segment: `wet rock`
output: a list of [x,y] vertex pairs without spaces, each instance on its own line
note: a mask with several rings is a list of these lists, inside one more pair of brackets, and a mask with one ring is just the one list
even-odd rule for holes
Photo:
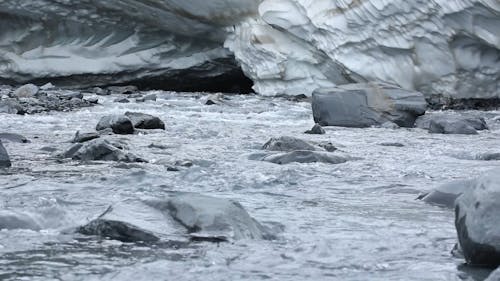
[[24,85],[15,90],[12,94],[13,97],[20,98],[31,98],[36,96],[39,91],[39,88],[35,85],[31,84],[28,84]]
[[416,122],[416,127],[429,130],[429,132],[433,133],[452,134],[477,134],[477,130],[487,130],[488,127],[484,118],[480,117],[445,114],[437,113],[427,114],[418,118]]
[[96,160],[109,161],[132,162],[147,162],[131,153],[127,153],[114,144],[113,144],[106,140],[100,139],[94,139],[83,144],[79,143],[72,146],[60,155],[64,158],[71,158],[75,160],[90,161]]
[[98,131],[110,128],[112,129],[114,133],[119,134],[133,134],[134,132],[134,127],[132,121],[127,117],[123,115],[109,115],[111,116],[106,116],[102,117],[96,127],[97,132]]
[[500,267],[498,268],[490,274],[486,280],[484,281],[500,281]]
[[445,184],[438,187],[429,193],[422,197],[422,200],[430,204],[439,206],[449,208],[451,209],[455,207],[455,203],[456,199],[468,189],[470,189],[474,181],[472,180],[457,180]]
[[0,142],[0,168],[7,168],[11,166],[11,163],[10,158],[6,150],[3,145],[1,139]]
[[388,122],[383,123],[380,127],[382,128],[389,129],[398,129],[401,127],[399,126],[393,122],[388,121]]
[[56,87],[51,83],[47,83],[43,85],[40,88],[40,90],[48,90],[53,89]]
[[412,127],[417,117],[424,114],[426,110],[426,102],[423,95],[418,92],[405,90],[391,85],[380,83],[360,83],[343,85],[336,88],[328,88],[316,90],[312,97],[312,104],[314,120],[321,125],[326,126],[367,127],[381,125],[387,122],[392,122],[402,127]]
[[116,95],[128,95],[136,93],[138,90],[139,89],[135,86],[112,86],[107,88],[110,93]]
[[85,101],[90,103],[93,104],[98,104],[99,100],[97,97],[89,97],[85,99]]
[[147,95],[143,97],[141,97],[136,99],[136,102],[141,102],[152,101],[156,101],[157,99],[157,95],[155,94],[149,94],[151,95]]
[[308,130],[304,133],[309,134],[325,134],[326,132],[319,124],[315,124],[312,128],[311,130]]
[[330,142],[322,142],[318,144],[318,146],[323,148],[324,149],[328,152],[333,152],[337,150],[337,148]]
[[41,227],[39,225],[34,219],[29,216],[25,214],[20,213],[8,210],[0,210],[0,230],[5,229],[9,230],[20,229],[40,230]]
[[95,132],[85,133],[80,133],[80,131],[77,131],[72,141],[74,143],[82,143],[95,139],[99,138],[100,136],[99,134]]
[[218,104],[223,103],[224,99],[224,95],[220,93],[216,93],[218,94],[214,94],[210,95],[204,99],[204,104],[207,105],[214,105]]
[[399,147],[403,147],[406,145],[399,143],[395,143],[387,142],[385,143],[381,143],[378,145],[385,146]]
[[[493,161],[500,160],[500,153],[496,152],[490,152],[486,153],[480,154],[476,156],[476,160],[491,161]],[[1,139],[1,135],[0,137]]]
[[340,156],[325,152],[319,152],[307,150],[297,150],[297,151],[275,154],[264,157],[262,160],[265,161],[277,164],[287,164],[295,162],[298,163],[314,163],[316,162],[332,164],[337,164],[344,163],[349,160],[345,157]]
[[237,202],[231,200],[211,197],[193,193],[182,193],[169,199],[168,204],[168,208],[172,217],[186,228],[188,232],[193,239],[197,239],[213,241],[227,241],[243,239],[272,239],[273,237],[266,228],[250,216],[244,208]]
[[106,96],[111,94],[111,92],[107,90],[103,89],[99,87],[95,87],[91,89],[92,92],[99,96]]
[[142,113],[134,112],[126,112],[125,114],[132,122],[134,127],[140,129],[161,129],[165,130],[165,125],[163,121],[159,118],[152,115]]
[[475,129],[466,122],[462,120],[451,120],[442,119],[438,120],[430,120],[429,133],[442,134],[458,134],[473,135],[479,133]]
[[121,103],[130,103],[130,100],[126,98],[118,98],[114,100],[114,102]]
[[0,100],[0,113],[14,114],[18,114],[22,115],[26,113],[26,111],[22,105],[16,100],[12,99],[3,99],[5,100]]
[[21,135],[13,133],[0,133],[0,140],[2,141],[6,141],[16,143],[30,143],[30,140],[29,140],[25,137]]
[[175,232],[172,219],[161,210],[148,205],[143,201],[130,199],[111,206],[101,215],[87,224],[77,229],[77,232],[86,235],[92,235],[124,242],[155,242],[163,238],[168,237],[171,233]]
[[455,215],[455,224],[457,231],[460,245],[463,251],[466,260],[469,264],[474,265],[493,267],[498,267],[500,264],[500,225],[499,221],[500,215],[500,170],[496,169],[476,179],[468,189],[456,200]]
[[271,151],[287,151],[302,150],[319,151],[323,150],[323,149],[308,142],[297,138],[287,136],[283,136],[278,138],[272,138],[267,142],[263,145],[263,149]]
[[83,99],[83,93],[79,92],[67,92],[60,95],[60,98],[70,100],[74,98],[77,99]]

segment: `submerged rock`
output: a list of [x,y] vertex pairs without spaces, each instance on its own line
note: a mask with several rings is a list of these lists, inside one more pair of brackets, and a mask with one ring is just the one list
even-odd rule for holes
[[193,193],[183,193],[170,198],[168,204],[168,208],[172,217],[186,228],[191,237],[195,239],[210,240],[221,240],[223,241],[245,239],[269,239],[273,238],[266,228],[250,216],[240,204],[231,200],[211,197]]
[[25,229],[36,230],[34,231],[40,230],[40,226],[33,218],[28,215],[8,210],[0,210],[0,230],[5,229],[9,230],[18,229]]
[[95,132],[85,133],[80,133],[80,131],[77,131],[72,141],[74,143],[82,143],[95,139],[99,138],[100,136],[99,134]]
[[422,197],[422,200],[430,204],[439,206],[449,208],[451,209],[455,207],[455,202],[457,198],[467,190],[470,189],[474,182],[473,180],[457,180],[445,184],[438,187],[429,193]]
[[493,267],[498,267],[500,264],[500,225],[499,221],[500,215],[500,170],[496,169],[485,175],[480,177],[474,181],[470,188],[466,189],[462,195],[456,200],[455,217],[455,225],[457,230],[459,242],[466,260],[469,264],[474,265]]
[[157,95],[155,94],[149,94],[151,95],[147,95],[143,97],[141,97],[136,99],[136,102],[141,102],[152,101],[156,101],[157,99]]
[[476,160],[491,161],[495,161],[500,160],[500,152],[490,152],[486,153],[483,153],[475,156]]
[[325,134],[326,132],[319,124],[315,124],[312,128],[311,130],[308,130],[304,133],[309,134]]
[[146,162],[146,161],[134,155],[135,154],[125,152],[117,146],[104,139],[96,139],[83,143],[85,144],[78,143],[72,146],[62,153],[60,157],[67,158],[71,158],[75,160],[89,161],[96,160],[109,161],[132,162]]
[[0,141],[0,168],[7,168],[11,166],[11,163],[10,158],[7,152],[2,143],[1,138]]
[[25,109],[17,100],[13,99],[3,99],[5,100],[0,100],[0,113],[13,114],[18,114],[22,115],[26,113]]
[[114,133],[119,134],[133,134],[134,132],[134,127],[132,122],[127,116],[121,115],[112,115],[108,116],[105,116],[101,118],[96,127],[97,132],[98,131],[110,128],[112,129]]
[[111,206],[101,215],[87,224],[78,228],[77,232],[87,235],[95,235],[127,242],[135,242],[139,241],[154,242],[161,240],[178,240],[187,234],[192,240],[221,241],[229,241],[241,239],[270,239],[275,237],[267,229],[251,217],[239,203],[231,200],[211,197],[193,193],[177,193],[166,199],[142,200],[130,199]]
[[484,118],[481,117],[467,116],[446,114],[436,113],[431,114],[427,114],[423,116],[418,118],[416,122],[416,127],[429,130],[430,133],[451,134],[477,134],[477,130],[487,130],[488,127]]
[[165,125],[163,121],[159,118],[155,116],[147,114],[135,112],[126,112],[125,114],[132,122],[134,127],[140,129],[161,129],[165,130]]
[[29,140],[25,137],[19,134],[11,133],[0,133],[0,140],[5,141],[17,143],[30,143],[30,140]]
[[304,150],[308,150],[312,151],[323,150],[323,149],[306,141],[297,138],[286,136],[276,138],[272,138],[267,142],[263,145],[263,149],[271,151],[285,151]]
[[114,102],[121,103],[130,103],[130,100],[126,98],[122,97],[124,98],[118,98],[114,100]]
[[92,235],[124,242],[155,242],[163,238],[167,238],[171,234],[175,232],[175,228],[170,218],[160,209],[155,208],[148,205],[143,200],[135,200],[131,199],[112,205],[102,214],[97,218],[91,221],[87,224],[77,229],[77,232],[86,235]]
[[392,122],[402,127],[413,127],[415,121],[417,117],[424,114],[426,110],[426,102],[423,95],[418,92],[405,90],[391,85],[378,83],[364,83],[360,84],[351,84],[340,86],[336,88],[319,89],[313,93],[312,102],[313,115],[316,123],[325,126],[366,127],[381,125],[387,122]]
[[287,164],[295,162],[300,163],[312,163],[316,162],[332,164],[338,164],[347,162],[348,160],[346,157],[335,155],[331,153],[324,152],[320,152],[305,150],[298,150],[294,151],[270,155],[265,157],[261,160],[277,164]]

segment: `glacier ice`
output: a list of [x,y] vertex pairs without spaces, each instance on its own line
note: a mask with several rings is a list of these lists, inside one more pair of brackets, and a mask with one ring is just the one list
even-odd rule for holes
[[0,80],[20,83],[45,80],[61,84],[107,84],[156,79],[169,81],[170,86],[202,82],[241,71],[253,81],[253,89],[262,95],[295,94],[310,95],[315,89],[354,82],[380,81],[397,85],[410,90],[418,90],[429,96],[442,96],[460,99],[500,98],[500,2],[496,0],[202,0],[76,0],[35,0],[31,1],[1,0],[0,5]]

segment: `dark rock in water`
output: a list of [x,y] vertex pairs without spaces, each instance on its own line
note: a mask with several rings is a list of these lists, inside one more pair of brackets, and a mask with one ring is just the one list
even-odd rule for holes
[[326,133],[324,129],[318,124],[315,124],[312,128],[312,129],[305,132],[307,134],[324,134]]
[[39,88],[35,85],[31,84],[27,84],[27,85],[22,86],[15,90],[12,94],[13,97],[20,98],[31,98],[36,96],[39,91]]
[[109,161],[132,162],[146,162],[146,161],[130,153],[126,153],[116,146],[112,144],[106,140],[100,139],[94,139],[83,144],[79,143],[72,146],[60,155],[64,158],[71,158],[75,160],[89,161],[96,160]]
[[330,142],[322,142],[318,144],[318,146],[324,149],[328,152],[333,152],[337,150],[337,148]]
[[263,145],[263,149],[271,151],[286,151],[302,150],[306,150],[315,151],[323,149],[303,140],[293,137],[284,136],[277,138],[272,138],[267,142]]
[[99,100],[97,97],[90,97],[88,98],[87,98],[84,100],[92,104],[98,104]]
[[102,117],[96,127],[97,132],[98,131],[110,128],[112,129],[114,133],[119,134],[133,134],[134,132],[134,127],[132,121],[127,117],[123,115],[112,115],[110,116],[106,116]]
[[484,281],[500,281],[500,267],[498,268],[490,274],[488,278]]
[[223,94],[219,93],[215,94],[213,94],[206,97],[204,104],[207,105],[214,105],[218,104],[223,103],[225,98]]
[[334,155],[330,153],[324,152],[319,152],[307,150],[299,150],[295,151],[266,156],[261,160],[277,164],[287,164],[295,162],[300,163],[312,163],[317,162],[333,164],[338,164],[347,162],[347,158],[340,156]]
[[0,140],[5,141],[7,141],[17,143],[30,143],[30,140],[29,140],[25,137],[21,135],[13,133],[0,133]]
[[3,145],[1,139],[0,142],[0,168],[6,168],[11,167],[11,163],[10,158],[6,150]]
[[163,121],[159,118],[152,115],[142,113],[134,112],[126,112],[125,114],[132,122],[134,127],[140,129],[161,129],[165,130],[165,125]]
[[483,176],[477,178],[469,188],[456,200],[455,215],[455,224],[457,231],[460,245],[462,249],[467,262],[472,265],[485,266],[494,268],[500,266],[500,225],[499,221],[500,215],[500,170],[496,169]]
[[416,122],[416,127],[428,130],[433,133],[456,134],[477,134],[477,130],[487,130],[488,128],[485,119],[481,117],[467,116],[456,115],[437,113],[433,113],[431,114],[427,114],[418,118]]
[[442,119],[438,120],[430,120],[429,132],[439,134],[461,134],[472,135],[479,133],[471,126],[468,123],[461,120],[451,120]]
[[218,104],[214,101],[210,99],[206,101],[205,104],[206,105],[214,105]]
[[130,95],[136,93],[138,90],[139,89],[135,86],[112,86],[107,88],[108,90],[111,94],[120,95]]
[[155,94],[149,94],[151,95],[147,95],[143,97],[141,97],[136,99],[136,102],[141,102],[152,101],[156,101],[157,99],[157,95]]
[[70,100],[74,98],[77,99],[83,99],[83,93],[79,92],[66,92],[59,96],[63,99],[65,99]]
[[343,85],[336,88],[330,88],[320,89],[314,92],[312,98],[312,105],[314,120],[321,125],[326,126],[367,127],[381,125],[387,122],[392,122],[402,127],[412,127],[417,117],[424,114],[426,110],[426,102],[423,95],[418,92],[405,90],[391,85],[379,83],[360,83]]
[[[496,152],[498,153],[484,153],[476,156],[476,160],[491,161],[493,161],[500,160],[500,153]],[[0,137],[1,139],[1,135]]]
[[457,180],[445,184],[438,187],[423,197],[422,200],[430,204],[439,206],[449,208],[451,209],[455,207],[455,203],[456,199],[468,189],[470,189],[474,182],[473,180]]
[[126,98],[118,98],[114,100],[114,102],[121,103],[130,103],[130,100]]
[[26,113],[25,109],[17,100],[13,99],[7,99],[3,100],[0,100],[0,113],[14,114],[18,114],[22,115]]
[[99,138],[100,136],[99,134],[95,132],[85,133],[80,133],[80,131],[77,131],[72,141],[74,143],[82,143],[95,139]]
[[165,200],[139,200],[133,199],[124,201],[111,206],[101,215],[87,224],[78,228],[77,232],[87,235],[94,235],[126,242],[155,242],[159,240],[167,240],[178,239],[188,234],[194,240],[219,241],[225,241],[241,239],[269,239],[274,238],[267,229],[251,217],[240,204],[231,200],[215,198],[193,193],[178,193]]
[[78,228],[77,232],[86,235],[93,235],[120,241],[125,242],[155,242],[172,234],[176,231],[173,220],[161,210],[148,205],[142,200],[131,200],[121,202],[109,207],[104,213],[84,226]]
[[0,210],[0,230],[5,229],[9,230],[20,229],[28,229],[37,231],[41,229],[40,225],[32,218],[28,215],[8,210]]
[[388,146],[399,147],[403,147],[406,145],[399,143],[392,143],[388,142],[390,143],[381,143],[378,145],[384,146]]
[[172,217],[186,228],[191,237],[198,240],[204,240],[215,241],[219,240],[223,241],[245,239],[270,239],[274,238],[267,229],[250,216],[240,204],[232,200],[210,197],[192,193],[182,193],[171,198],[168,202],[168,208]]

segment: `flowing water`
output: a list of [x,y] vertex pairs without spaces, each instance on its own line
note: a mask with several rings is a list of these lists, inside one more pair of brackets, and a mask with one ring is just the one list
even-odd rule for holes
[[[487,273],[464,266],[463,259],[453,257],[450,252],[456,242],[453,212],[415,200],[418,195],[452,179],[470,178],[499,165],[500,161],[467,160],[477,153],[499,151],[500,123],[492,118],[500,112],[474,113],[487,117],[491,130],[476,135],[432,135],[421,129],[347,128],[329,127],[326,135],[307,135],[302,133],[313,125],[310,103],[250,96],[232,96],[221,105],[206,106],[197,94],[154,92],[159,96],[156,102],[120,104],[111,101],[116,97],[100,97],[102,105],[73,112],[57,112],[32,116],[0,115],[0,132],[21,133],[33,142],[25,144],[4,142],[14,166],[0,173],[0,210],[15,210],[29,215],[42,226],[42,230],[0,230],[0,280],[319,280],[482,280]],[[242,240],[231,243],[200,242],[191,244],[161,243],[151,244],[127,243],[73,234],[69,229],[87,222],[101,213],[111,204],[127,198],[162,197],[172,191],[187,191],[239,201],[255,219],[279,232],[277,240]],[[165,121],[167,129],[126,136],[111,136],[127,143],[130,150],[150,163],[128,164],[112,162],[83,163],[56,159],[49,150],[66,148],[76,131],[92,131],[102,115],[138,111],[158,116]],[[283,135],[299,137],[311,141],[330,141],[342,152],[359,159],[336,165],[316,163],[280,165],[248,159],[249,155],[256,153],[269,138]],[[189,160],[193,166],[174,173],[167,170],[172,163]],[[387,142],[400,142],[404,147],[380,146]]]

